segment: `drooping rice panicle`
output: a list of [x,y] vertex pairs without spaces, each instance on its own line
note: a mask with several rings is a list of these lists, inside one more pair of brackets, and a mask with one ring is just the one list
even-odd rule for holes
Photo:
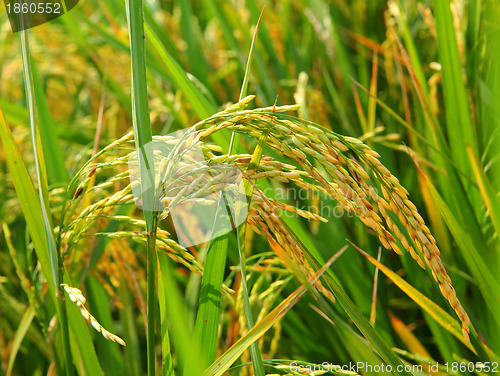
[[[300,120],[288,117],[278,118],[279,114],[264,114],[255,112],[243,117],[240,112],[234,119],[225,119],[223,123],[227,129],[239,131],[253,138],[264,129],[266,121],[273,121],[268,140],[268,145],[295,161],[317,183],[347,211],[355,213],[364,224],[376,232],[382,245],[400,255],[401,251],[396,238],[422,268],[427,264],[443,295],[448,301],[461,321],[464,337],[468,338],[470,322],[467,314],[457,298],[450,279],[440,258],[440,253],[435,240],[413,203],[408,198],[408,192],[380,161],[380,155],[358,139],[342,136]],[[387,212],[393,212],[406,230],[407,236],[403,235]],[[322,172],[309,161],[316,160],[321,162]],[[426,262],[424,263],[408,238],[414,243]],[[382,192],[382,198],[377,192],[378,186]],[[274,178],[265,174],[255,176]],[[383,217],[378,216],[376,208]]]

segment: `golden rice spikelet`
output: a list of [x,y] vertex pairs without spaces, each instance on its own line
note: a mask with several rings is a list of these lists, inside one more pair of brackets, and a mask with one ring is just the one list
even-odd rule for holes
[[104,338],[111,341],[116,342],[123,346],[127,346],[124,340],[116,335],[106,330],[89,312],[85,306],[86,300],[82,293],[79,289],[72,287],[66,284],[60,284],[65,290],[67,292],[70,299],[73,302],[78,306],[83,317],[88,321],[89,321],[96,331],[100,332]]

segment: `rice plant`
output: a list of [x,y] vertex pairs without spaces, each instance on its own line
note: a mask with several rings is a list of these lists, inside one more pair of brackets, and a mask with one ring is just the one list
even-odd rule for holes
[[493,1],[343,1],[225,2],[217,0],[160,2],[116,1],[80,3],[59,19],[13,35],[4,12],[0,17],[0,138],[2,142],[0,206],[0,375],[262,375],[497,374],[500,331],[498,235],[499,224],[497,95],[498,7]]

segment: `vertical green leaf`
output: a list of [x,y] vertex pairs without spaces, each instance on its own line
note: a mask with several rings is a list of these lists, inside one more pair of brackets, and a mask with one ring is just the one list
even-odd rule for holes
[[32,306],[29,306],[22,317],[17,331],[14,337],[10,351],[7,367],[6,376],[11,376],[14,363],[18,352],[22,342],[35,316],[35,312]]
[[450,140],[450,145],[452,154],[458,165],[467,171],[470,171],[470,165],[467,157],[466,146],[471,145],[473,150],[477,150],[474,128],[472,124],[469,109],[469,105],[465,88],[461,64],[449,0],[436,0],[434,3],[435,9],[436,27],[438,39],[438,43],[439,56],[442,68],[444,97],[445,103],[447,133]]
[[[31,135],[38,186],[39,201],[45,233],[45,239],[48,251],[48,255],[50,260],[50,269],[54,287],[57,291],[56,307],[61,333],[66,375],[70,376],[74,373],[71,361],[67,315],[63,296],[60,284],[62,279],[64,267],[61,254],[56,248],[54,236],[52,228],[48,198],[48,189],[45,176],[45,169],[43,148],[39,149],[39,132],[36,124],[35,101],[35,91],[31,68],[31,61],[28,34],[28,30],[22,30],[18,33],[23,65],[24,82],[30,122]],[[22,23],[24,18],[20,17]]]
[[31,65],[32,76],[33,78],[34,93],[36,100],[36,106],[38,114],[40,135],[44,153],[48,179],[51,184],[68,182],[68,174],[64,163],[64,159],[57,135],[58,133],[56,129],[57,125],[52,118],[45,96],[40,78],[35,65],[32,60]]
[[[9,128],[5,122],[2,112],[0,108],[0,138],[2,142],[6,158],[22,211],[30,232],[36,254],[41,266],[42,272],[46,277],[49,289],[49,295],[52,300],[54,305],[57,305],[57,287],[50,276],[52,275],[49,252],[46,237],[42,212],[39,200],[23,160],[13,138]],[[71,342],[71,346],[74,353],[79,353],[85,355],[86,362],[82,364],[87,375],[100,375],[102,373],[88,329],[85,325],[84,320],[75,304],[66,299],[69,326],[74,336],[75,340]],[[72,285],[66,278],[65,282]]]
[[[209,247],[203,272],[198,311],[195,326],[194,334],[203,350],[202,358],[199,361],[203,369],[207,367],[215,360],[217,345],[220,320],[221,300],[221,292],[226,262],[228,248],[229,232],[215,239],[211,240]],[[226,210],[225,206],[219,205],[214,225],[216,226],[221,217],[221,211]]]
[[[198,376],[202,374],[203,370],[201,359],[202,355],[198,342],[193,338],[193,334],[188,326],[186,318],[188,314],[183,300],[173,276],[173,272],[168,255],[162,252],[158,254],[158,269],[159,301],[161,313],[162,325],[166,322],[168,317],[171,325],[172,343],[178,357],[180,369],[184,369],[184,376]],[[167,362],[167,372],[171,368]],[[164,348],[170,346],[163,343]],[[164,359],[166,358],[164,353]]]

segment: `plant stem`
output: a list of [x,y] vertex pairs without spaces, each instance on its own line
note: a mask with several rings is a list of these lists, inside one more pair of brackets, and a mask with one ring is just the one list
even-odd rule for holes
[[[63,289],[60,282],[57,287],[58,291],[58,300],[57,298],[58,306],[58,315],[60,323],[61,333],[63,345],[63,350],[64,354],[66,375],[71,376],[73,375],[73,371],[71,359],[69,331],[65,301],[65,297]],[[63,251],[59,250],[58,255],[58,265],[59,281],[63,281],[64,268],[62,256],[62,252]]]
[[153,228],[147,234],[147,311],[147,351],[148,375],[155,375],[155,365],[156,361],[155,352],[155,329],[154,324],[155,320],[156,290],[155,285],[157,272],[156,267],[157,258],[155,245],[156,243],[156,233],[157,225],[155,216],[153,220]]
[[145,43],[144,22],[144,5],[142,0],[126,0],[126,6],[130,40],[132,83],[132,111],[134,135],[141,180],[141,195],[143,201],[147,235],[148,264],[147,269],[147,353],[148,375],[151,376],[155,375],[155,366],[156,362],[155,351],[155,320],[156,292],[155,288],[156,270],[156,229],[157,225],[154,204],[154,185],[155,181],[154,160],[152,146],[152,133],[149,113],[147,85]]

